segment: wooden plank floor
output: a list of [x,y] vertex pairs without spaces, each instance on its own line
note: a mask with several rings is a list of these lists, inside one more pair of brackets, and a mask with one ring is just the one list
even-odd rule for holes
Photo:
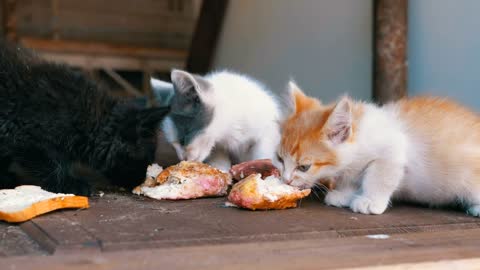
[[[4,266],[8,265],[11,269],[37,267],[34,269],[91,269],[96,266],[103,269],[136,269],[158,267],[209,269],[221,268],[244,269],[248,267],[261,268],[290,269],[383,266],[423,262],[428,263],[452,260],[480,258],[480,219],[467,216],[462,211],[432,209],[396,204],[383,215],[371,216],[352,213],[348,210],[324,206],[319,200],[311,198],[302,201],[300,208],[280,211],[249,211],[223,207],[225,198],[216,198],[185,201],[157,201],[142,197],[118,192],[91,199],[91,208],[86,210],[58,211],[15,226],[0,223],[0,253]],[[465,262],[469,265],[479,265],[476,261],[455,261],[455,263]],[[374,238],[381,233],[382,239]]]

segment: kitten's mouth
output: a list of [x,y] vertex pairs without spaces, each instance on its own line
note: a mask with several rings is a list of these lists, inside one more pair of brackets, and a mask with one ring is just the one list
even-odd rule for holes
[[297,188],[301,190],[314,188],[315,185],[311,186],[313,185],[305,184],[296,184],[292,183],[295,181],[293,181],[289,183],[285,182],[282,182],[285,184],[289,186]]

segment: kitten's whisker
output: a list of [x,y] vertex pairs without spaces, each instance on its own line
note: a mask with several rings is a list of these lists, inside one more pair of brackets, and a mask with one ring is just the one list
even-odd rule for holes
[[320,196],[318,194],[315,190],[316,189],[312,189],[313,194],[320,200],[321,200]]
[[321,194],[326,195],[328,193],[329,189],[323,184],[319,183],[315,183],[314,186],[319,188],[319,190],[323,193]]

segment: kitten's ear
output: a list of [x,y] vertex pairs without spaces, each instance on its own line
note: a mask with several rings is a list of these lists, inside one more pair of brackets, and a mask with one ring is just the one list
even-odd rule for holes
[[352,102],[349,97],[345,96],[336,104],[326,123],[324,127],[327,137],[332,143],[337,144],[342,143],[347,140],[350,136],[352,132]]
[[174,92],[174,88],[173,84],[168,82],[156,79],[152,77],[150,80],[150,83],[153,94],[156,101],[160,106],[165,106],[169,104]]
[[176,93],[189,96],[191,95],[195,95],[202,99],[205,99],[211,87],[210,82],[199,76],[191,74],[185,71],[179,70],[173,70],[171,73],[171,80],[173,84]]
[[290,102],[294,113],[297,114],[304,111],[309,110],[313,108],[318,107],[320,104],[319,100],[309,97],[297,86],[295,82],[291,81],[290,80],[288,88],[291,102]]

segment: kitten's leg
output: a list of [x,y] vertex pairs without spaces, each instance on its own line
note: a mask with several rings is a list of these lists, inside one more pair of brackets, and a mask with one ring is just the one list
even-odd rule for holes
[[39,149],[30,148],[30,149],[22,151],[17,151],[18,155],[14,157],[15,161],[18,162],[23,169],[36,180],[29,184],[36,184],[47,190],[52,192],[71,193],[78,195],[84,195],[88,196],[92,193],[92,188],[88,181],[82,177],[76,175],[73,163],[65,159],[60,158],[58,154],[48,153]]
[[214,139],[209,136],[204,134],[200,134],[187,146],[184,155],[185,153],[185,158],[190,161],[196,161],[203,162],[210,154],[211,153],[215,143]]
[[349,207],[355,212],[366,214],[382,214],[388,206],[393,193],[397,188],[404,175],[404,167],[402,163],[386,160],[377,160],[372,162],[370,166],[366,170],[361,186],[360,193],[354,197]]
[[224,172],[228,172],[231,166],[231,161],[227,151],[226,151],[222,149],[214,149],[211,154],[207,160],[207,163],[214,167],[223,171]]
[[336,187],[332,190],[327,193],[324,200],[327,205],[338,207],[348,207],[350,204],[354,196],[357,189],[353,184],[354,183],[349,183],[345,181],[335,181]]
[[93,194],[93,189],[88,180],[76,174],[72,163],[68,162],[60,163],[57,161],[54,170],[56,173],[46,178],[45,179],[45,187],[53,192],[70,193],[77,195],[89,196]]

